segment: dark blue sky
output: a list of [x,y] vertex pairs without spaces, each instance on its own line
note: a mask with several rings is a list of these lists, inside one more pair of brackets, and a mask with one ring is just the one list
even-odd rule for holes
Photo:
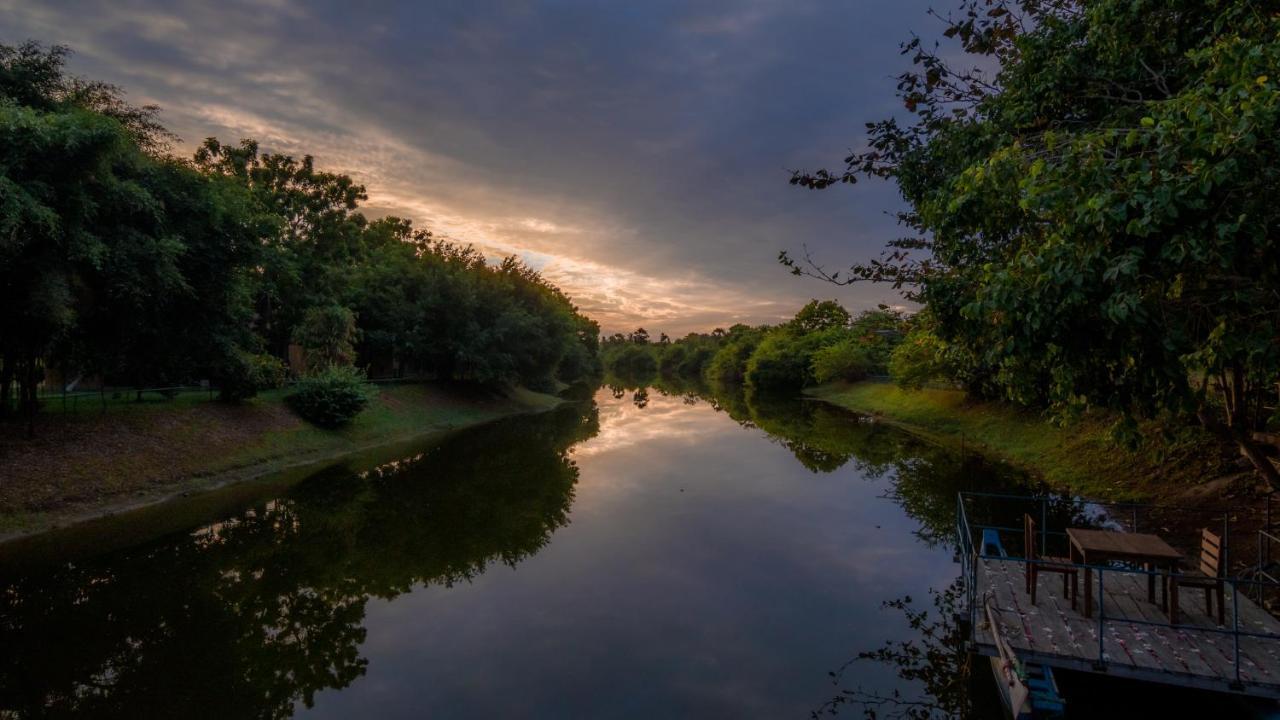
[[897,45],[913,31],[930,38],[941,30],[922,1],[579,2],[335,3],[283,0],[256,3],[126,0],[100,3],[0,0],[0,43],[31,39],[73,47],[72,71],[123,86],[132,102],[162,105],[164,121],[184,139],[183,154],[205,136],[258,138],[268,150],[315,155],[321,167],[351,173],[369,186],[369,213],[405,215],[447,237],[501,253],[517,252],[566,289],[609,332],[641,325],[675,334],[739,322],[776,321],[811,297],[838,297],[852,310],[901,300],[889,287],[836,288],[790,276],[775,262],[778,250],[806,245],[834,266],[867,257],[900,232],[886,214],[900,207],[894,188],[878,182],[815,193],[788,186],[788,169],[832,166],[863,141],[863,123],[900,112],[893,77],[908,66]]

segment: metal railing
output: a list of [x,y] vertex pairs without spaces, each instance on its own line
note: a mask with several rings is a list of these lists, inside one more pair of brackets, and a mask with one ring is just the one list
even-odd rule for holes
[[[1280,579],[1266,572],[1263,565],[1253,578],[1222,576],[1224,599],[1231,604],[1229,625],[1216,627],[1169,620],[1161,622],[1128,616],[1112,617],[1107,615],[1106,591],[1109,576],[1113,585],[1121,575],[1153,578],[1163,585],[1167,603],[1172,603],[1170,580],[1176,581],[1181,573],[1126,566],[1053,562],[1055,566],[1068,566],[1093,574],[1097,581],[1091,597],[1096,601],[1094,623],[1097,635],[1097,653],[1094,660],[1096,669],[1105,670],[1111,661],[1107,651],[1107,628],[1121,625],[1166,628],[1182,633],[1198,633],[1231,637],[1232,687],[1242,687],[1241,639],[1254,639],[1280,642],[1280,632],[1260,632],[1241,626],[1241,595],[1247,603],[1251,588],[1260,599],[1266,589],[1280,590]],[[1052,503],[1063,501],[1061,497],[1038,497],[991,493],[960,492],[957,498],[957,546],[968,609],[970,639],[975,638],[977,603],[977,569],[981,560],[997,560],[1022,564],[1040,561],[1017,556],[987,554],[976,549],[975,539],[985,530],[1022,535],[1025,528],[994,524],[981,524],[970,521],[967,499],[984,498],[990,500],[1013,500],[1038,504],[1043,548],[1049,537],[1066,536],[1065,531],[1050,531],[1047,526]],[[1270,557],[1271,550],[1262,548],[1263,544],[1280,544],[1280,537],[1265,531],[1259,531],[1259,558]],[[1085,503],[1092,506],[1112,505],[1134,510],[1128,519],[1136,526],[1138,507],[1154,507],[1130,503]],[[1225,568],[1227,548],[1224,533],[1223,562]],[[1229,519],[1223,526],[1229,528]]]
[[[109,385],[87,390],[68,390],[52,386],[41,386],[35,395],[41,411],[64,414],[80,412],[82,404],[85,409],[104,413],[113,408],[126,408],[136,406],[139,400],[149,395],[151,400],[170,401],[180,396],[203,395],[209,400],[216,399],[221,389],[218,385],[207,381],[196,384],[155,387],[117,386]],[[430,381],[429,377],[416,376],[394,377],[368,378],[366,382],[377,385],[409,384]],[[10,401],[10,410],[16,413],[18,408],[17,400],[13,397]],[[282,387],[288,387],[298,382],[293,377],[284,381]]]

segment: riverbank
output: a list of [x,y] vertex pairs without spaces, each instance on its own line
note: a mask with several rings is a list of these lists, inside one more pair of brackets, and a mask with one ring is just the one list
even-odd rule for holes
[[824,385],[806,391],[806,395],[864,414],[871,415],[942,443],[970,447],[999,457],[1035,473],[1056,489],[1105,500],[1157,502],[1175,501],[1188,502],[1254,491],[1252,473],[1242,469],[1230,452],[1205,433],[1191,427],[1179,432],[1177,437],[1153,440],[1133,451],[1115,445],[1108,436],[1111,419],[1100,415],[1089,416],[1067,427],[1059,427],[1035,413],[996,403],[969,401],[962,391],[941,389],[904,390],[889,382],[868,382]]
[[178,495],[192,494],[302,466],[324,463],[351,453],[477,425],[511,415],[548,410],[563,402],[554,396],[518,389],[503,395],[480,389],[439,384],[409,384],[380,386],[376,398],[347,428],[325,431],[297,418],[283,402],[283,390],[265,393],[244,404],[232,405],[195,397],[112,408],[108,411],[42,415],[35,440],[25,439],[23,427],[0,424],[0,536],[2,540],[156,503]]

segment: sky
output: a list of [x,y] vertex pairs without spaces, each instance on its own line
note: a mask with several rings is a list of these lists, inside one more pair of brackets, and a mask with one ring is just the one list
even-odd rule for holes
[[790,316],[809,298],[838,299],[853,311],[904,302],[890,286],[839,287],[791,275],[776,261],[780,250],[809,251],[834,269],[874,255],[901,231],[891,216],[902,204],[893,186],[876,180],[814,193],[787,184],[791,169],[840,168],[842,157],[865,142],[864,123],[902,113],[894,77],[910,65],[897,46],[913,32],[931,39],[943,29],[918,0],[802,0],[555,2],[387,2],[116,0],[109,2],[0,0],[0,43],[15,44],[28,39],[70,46],[72,73],[118,84],[133,104],[159,104],[162,121],[183,140],[174,151],[187,156],[205,137],[257,139],[265,151],[315,156],[318,167],[350,174],[368,187],[367,214],[404,216],[448,239],[476,245],[495,257],[515,253],[562,288],[608,333],[643,327],[675,336],[734,324],[774,322]]

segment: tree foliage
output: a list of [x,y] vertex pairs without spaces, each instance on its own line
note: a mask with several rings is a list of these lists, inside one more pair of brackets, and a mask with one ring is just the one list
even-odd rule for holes
[[248,269],[255,260],[264,217],[237,186],[198,173],[189,164],[157,154],[168,136],[154,120],[154,108],[131,108],[114,87],[68,77],[63,71],[66,50],[29,44],[17,48],[0,46],[0,235],[0,302],[7,310],[0,319],[0,413],[8,412],[15,383],[20,405],[30,417],[35,411],[36,389],[48,367],[111,375],[133,383],[170,383],[185,375],[214,376],[248,335],[248,314],[243,308]]
[[288,402],[300,416],[316,425],[326,428],[337,428],[348,423],[361,412],[372,398],[374,391],[365,381],[364,373],[350,366],[328,365],[300,379],[288,396]]
[[871,359],[865,346],[850,338],[824,347],[814,353],[811,362],[811,370],[814,381],[820,384],[836,381],[856,381],[866,377],[871,367]]
[[342,306],[331,305],[326,307],[312,308],[304,313],[300,322],[293,330],[292,340],[303,348],[308,372],[319,372],[331,367],[353,365],[355,358],[354,342],[357,335],[356,318],[352,311]]
[[512,256],[494,264],[475,248],[452,245],[398,217],[370,220],[359,210],[367,191],[349,176],[319,169],[313,158],[263,152],[253,139],[229,145],[210,137],[188,162],[166,155],[170,136],[158,122],[156,107],[133,108],[117,88],[66,74],[66,49],[29,43],[0,51],[0,306],[0,415],[19,405],[30,418],[36,412],[36,391],[51,369],[65,380],[79,376],[136,388],[210,380],[222,386],[227,399],[245,398],[263,385],[255,357],[264,351],[285,360],[291,341],[301,345],[314,369],[353,365],[379,374],[414,375],[548,389],[599,374],[599,329],[564,293]]
[[792,270],[839,282],[891,281],[928,306],[960,379],[973,390],[1072,414],[1088,407],[1107,407],[1130,419],[1169,412],[1194,417],[1232,439],[1274,484],[1280,477],[1249,438],[1265,425],[1280,373],[1280,254],[1276,194],[1280,152],[1274,140],[1280,121],[1280,17],[1247,0],[1207,3],[1179,0],[1097,1],[965,0],[960,14],[947,17],[947,34],[995,69],[993,74],[959,68],[917,38],[903,46],[915,67],[900,77],[899,89],[911,119],[870,123],[867,149],[848,156],[843,172],[796,173],[792,182],[816,189],[869,176],[892,179],[910,205],[900,218],[913,235],[892,243],[884,255],[839,274],[784,256]]
[[818,383],[860,379],[869,374],[886,374],[890,355],[906,322],[901,313],[884,308],[864,311],[855,318],[836,301],[810,301],[790,320],[775,326],[752,327],[740,324],[706,333],[691,333],[672,342],[649,343],[647,331],[613,335],[604,341],[602,353],[605,370],[623,380],[645,380],[656,372],[664,378],[704,379],[714,383],[743,383],[756,390],[795,390]]

